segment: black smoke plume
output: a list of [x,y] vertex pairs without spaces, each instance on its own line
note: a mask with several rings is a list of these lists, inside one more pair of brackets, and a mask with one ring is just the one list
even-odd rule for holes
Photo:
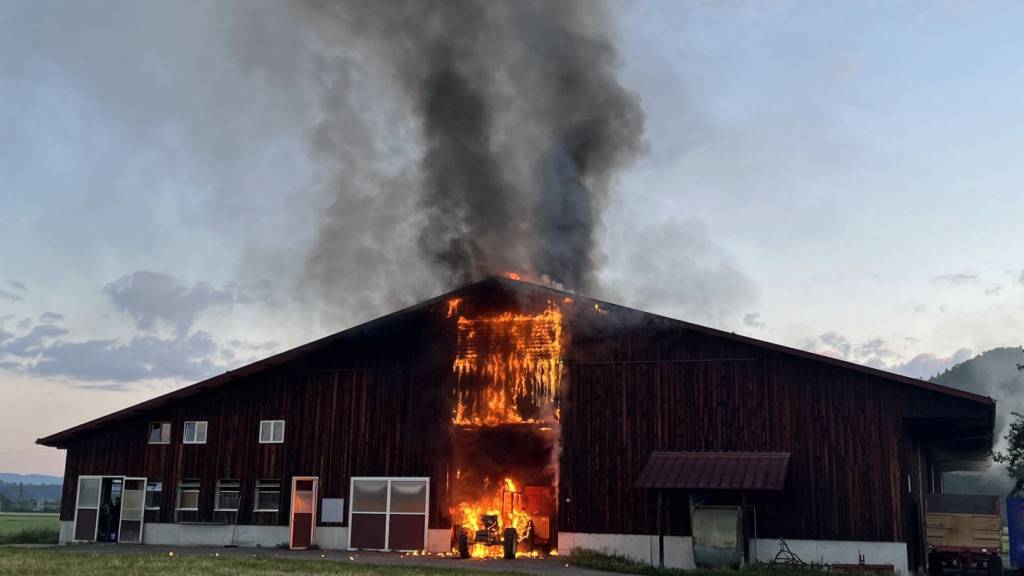
[[[416,241],[439,281],[452,286],[504,271],[524,272],[578,290],[592,289],[600,257],[597,239],[613,176],[643,151],[643,115],[636,97],[617,81],[618,60],[606,5],[591,0],[574,2],[465,0],[461,1],[392,0],[385,2],[344,2],[310,1],[307,6],[321,24],[341,37],[359,41],[373,61],[388,66],[417,122],[421,146],[417,184],[419,227]],[[330,254],[330,247],[319,247],[318,252]]]

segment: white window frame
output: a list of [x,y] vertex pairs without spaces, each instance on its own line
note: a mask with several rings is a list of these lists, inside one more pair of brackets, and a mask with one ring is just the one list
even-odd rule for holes
[[[239,480],[227,479],[217,480],[215,495],[215,512],[238,512],[240,508],[241,498],[241,483]],[[234,508],[222,508],[220,498],[222,491],[226,489],[229,491],[235,491],[238,495],[238,505]]]
[[[148,511],[153,510],[160,510],[161,508],[160,504],[152,507],[148,505],[148,496],[151,492],[160,494],[159,500],[162,501],[163,484],[162,480],[147,480],[145,490],[143,508]],[[161,488],[158,490],[150,490],[150,484],[152,483],[158,484]]]
[[[385,515],[385,551],[395,551],[390,546],[390,516],[395,515],[424,515],[423,541],[426,548],[428,541],[428,530],[430,514],[430,477],[350,477],[350,491],[348,507],[348,549],[353,550],[351,545],[352,523],[352,514],[376,514]],[[423,513],[401,512],[391,512],[391,484],[397,481],[422,481],[426,483],[425,508]],[[355,481],[387,481],[386,496],[386,507],[384,512],[363,512],[355,511],[354,487]]]
[[[285,420],[261,420],[259,428],[258,440],[260,444],[280,444],[284,443],[285,431]],[[263,430],[265,425],[270,425],[270,439],[265,441],[263,438]],[[279,440],[275,440],[275,436],[274,432],[277,424],[280,424],[281,435]]]
[[[255,486],[253,506],[253,511],[267,513],[269,512],[276,513],[280,511],[281,496],[283,491],[282,488],[282,484],[281,480],[267,479],[257,480]],[[265,491],[270,492],[269,486],[276,481],[276,491],[278,495],[278,505],[276,509],[260,508],[258,507],[260,500],[259,496],[261,491]],[[262,486],[264,490],[260,490]]]
[[[175,512],[182,512],[199,511],[199,503],[201,495],[202,482],[199,480],[187,479],[189,480],[183,480],[178,483],[175,507]],[[186,490],[185,484],[189,485],[188,491],[194,491],[197,493],[196,504],[196,508],[182,508],[181,503],[182,495]],[[196,488],[192,488],[193,484]]]
[[[183,425],[183,444],[206,444],[208,429],[208,421],[185,421]],[[190,425],[192,425],[193,437],[190,441],[188,436]],[[199,438],[199,432],[201,428],[202,434],[202,439]]]
[[[151,421],[147,428],[147,443],[153,445],[166,445],[171,443],[173,432],[173,426],[171,422],[165,421]],[[159,441],[154,441],[150,438],[153,425],[161,425],[161,438],[163,438],[163,427],[166,426],[168,430],[167,439]]]

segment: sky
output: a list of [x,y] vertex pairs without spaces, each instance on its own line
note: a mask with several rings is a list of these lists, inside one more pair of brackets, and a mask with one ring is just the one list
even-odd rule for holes
[[[0,415],[0,471],[61,474],[63,452],[33,445],[36,439],[437,294],[411,244],[412,217],[397,219],[391,207],[414,204],[409,165],[419,150],[402,100],[360,51],[279,2],[0,1]],[[616,176],[603,220],[598,298],[923,378],[992,347],[1021,345],[1024,322],[1024,261],[1017,229],[1023,210],[1024,67],[1019,26],[1024,6],[1014,2],[851,3],[635,1],[611,4],[620,82],[638,97],[645,116],[646,154]],[[340,204],[333,188],[341,178],[353,192]],[[346,154],[357,144],[372,155],[369,163]]]

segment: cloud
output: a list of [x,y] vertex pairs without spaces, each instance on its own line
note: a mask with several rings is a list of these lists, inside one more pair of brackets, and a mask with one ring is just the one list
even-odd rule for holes
[[59,313],[51,312],[45,312],[39,316],[39,321],[46,324],[56,323],[60,322],[64,320],[64,315]]
[[896,373],[916,378],[927,379],[935,376],[952,367],[973,357],[973,351],[968,348],[960,348],[953,355],[946,357],[939,356],[933,353],[921,353],[904,363],[893,366],[889,369]]
[[13,280],[9,280],[9,285],[16,289],[17,290],[21,291],[25,291],[27,289],[26,288],[25,284],[19,281]]
[[819,353],[840,358],[848,358],[852,349],[852,345],[846,337],[836,332],[829,332],[818,336],[818,342],[826,347],[824,350],[819,350]]
[[973,284],[977,283],[980,279],[978,275],[970,272],[962,272],[960,273],[953,273],[936,276],[931,279],[931,282],[935,284],[946,284],[959,286]]
[[40,324],[33,327],[28,334],[8,340],[0,349],[0,353],[6,353],[14,356],[25,357],[34,356],[46,346],[47,341],[63,336],[68,334],[68,330],[61,327],[49,324]]
[[205,282],[196,282],[190,287],[170,275],[148,271],[137,271],[106,285],[103,290],[117,310],[126,314],[134,320],[138,328],[145,330],[154,328],[158,321],[162,321],[174,327],[179,335],[186,334],[200,314],[211,308],[230,306],[239,299],[233,291],[216,288]]
[[9,291],[0,288],[0,299],[7,300],[14,302],[23,302],[24,298],[19,295]]
[[219,368],[211,359],[220,348],[207,332],[198,331],[187,337],[164,339],[152,336],[136,336],[124,344],[114,340],[92,340],[80,342],[57,342],[40,351],[40,357],[30,365],[29,371],[40,375],[69,377],[80,380],[125,382],[161,378],[178,378],[198,380],[211,375]]
[[[970,359],[974,355],[970,348],[961,348],[948,357],[929,352],[917,354],[908,360],[901,350],[901,346],[891,346],[887,340],[877,337],[855,345],[846,337],[836,332],[828,332],[806,343],[804,347],[810,351],[915,378],[924,379],[930,378],[955,365]],[[915,344],[919,341],[914,338],[904,338],[903,343],[907,345]]]

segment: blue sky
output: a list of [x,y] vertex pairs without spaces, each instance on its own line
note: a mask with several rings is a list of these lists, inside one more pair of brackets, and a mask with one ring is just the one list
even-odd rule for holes
[[[407,190],[377,190],[377,183],[402,178],[414,151],[401,102],[374,69],[353,67],[354,88],[332,96],[363,112],[348,120],[338,139],[366,140],[383,160],[368,166],[313,154],[309,143],[323,114],[324,93],[341,82],[331,74],[330,58],[361,59],[358,50],[318,44],[310,22],[271,3],[0,2],[0,192],[4,214],[0,237],[0,386],[11,392],[0,410],[0,470],[60,473],[62,453],[32,446],[33,439],[432,295],[404,224],[373,208],[409,203]],[[623,84],[638,94],[646,116],[648,154],[617,177],[605,220],[600,296],[653,311],[922,377],[993,346],[1018,345],[1024,324],[1024,260],[1017,231],[1024,210],[1022,149],[1024,77],[1019,3],[630,2],[613,4]],[[312,245],[332,200],[324,183],[341,172],[360,189],[329,266],[361,270],[360,278],[331,284]]]

